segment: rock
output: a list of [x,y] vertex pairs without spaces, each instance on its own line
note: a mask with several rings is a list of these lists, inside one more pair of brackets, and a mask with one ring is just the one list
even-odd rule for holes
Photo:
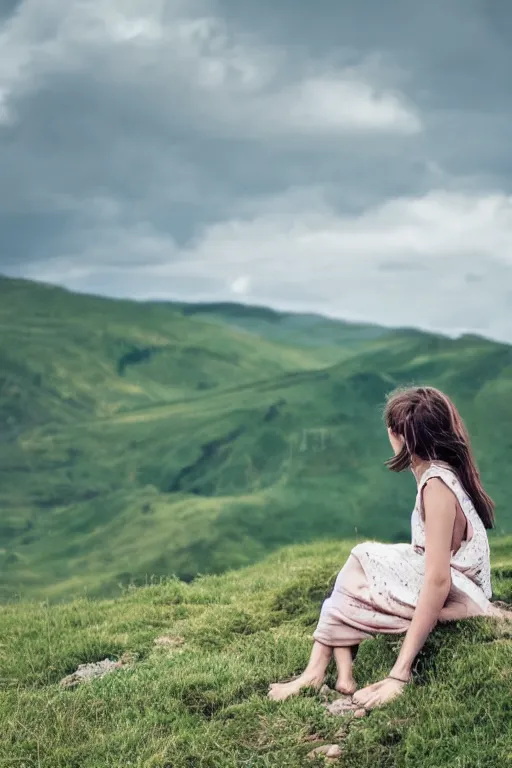
[[79,665],[76,671],[61,680],[59,684],[63,687],[72,687],[92,679],[101,677],[115,670],[126,667],[134,658],[131,654],[124,654],[120,660],[114,661],[106,658],[101,661]]
[[339,745],[335,744],[328,744],[316,748],[308,754],[308,758],[312,760],[315,759],[320,755],[324,755],[329,761],[338,759],[342,755],[342,751]]
[[357,718],[361,718],[366,716],[366,709],[362,708],[358,708],[360,709],[355,710],[353,714],[353,716]]

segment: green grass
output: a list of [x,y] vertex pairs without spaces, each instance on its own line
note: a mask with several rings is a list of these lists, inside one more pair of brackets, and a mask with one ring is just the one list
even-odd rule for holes
[[[328,716],[319,697],[309,690],[296,699],[280,704],[265,699],[268,683],[297,674],[306,663],[318,610],[350,548],[351,542],[330,542],[287,548],[246,569],[202,578],[190,584],[171,579],[127,590],[115,600],[78,599],[58,606],[42,602],[16,602],[0,607],[0,765],[23,768],[101,768],[133,766],[143,768],[297,768],[310,764],[305,755],[315,746],[307,737],[316,734],[321,743],[341,743],[340,768],[446,768],[493,768],[512,765],[512,626],[480,618],[450,624],[434,630],[418,660],[415,681],[401,698],[357,721]],[[380,636],[362,644],[354,670],[360,687],[387,674],[395,658],[400,638]],[[82,663],[123,656],[131,653],[132,666],[73,689],[61,689],[58,681]],[[494,596],[512,600],[512,537],[492,543]],[[158,646],[154,641],[165,634],[174,640],[172,645]]]
[[512,532],[508,479],[512,442],[512,347],[471,336],[455,340],[411,330],[392,331],[236,305],[204,307],[119,301],[81,295],[31,282],[0,280],[0,601],[16,595],[56,601],[76,595],[116,596],[127,583],[143,584],[150,576],[176,575],[188,582],[198,574],[217,573],[254,563],[284,546],[316,540],[359,537],[396,541],[409,539],[409,521],[415,490],[413,478],[397,478],[382,465],[390,451],[380,412],[387,392],[400,384],[420,383],[438,385],[454,398],[468,424],[486,488],[497,501],[497,537]]

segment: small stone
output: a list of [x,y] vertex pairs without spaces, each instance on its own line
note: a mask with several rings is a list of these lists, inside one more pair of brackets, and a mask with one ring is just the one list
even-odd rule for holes
[[308,758],[312,760],[320,755],[324,755],[330,759],[336,759],[341,756],[342,752],[339,745],[334,744],[327,744],[316,748],[308,754]]
[[113,661],[106,658],[101,661],[79,665],[76,671],[61,680],[59,684],[63,687],[72,687],[92,679],[101,677],[113,671],[128,666],[125,660]]
[[353,714],[354,717],[357,718],[361,718],[366,716],[366,709],[362,708],[358,708],[360,709],[355,710]]
[[344,694],[341,694],[337,691],[324,684],[320,689],[318,693],[321,700],[325,702],[330,702],[344,696]]

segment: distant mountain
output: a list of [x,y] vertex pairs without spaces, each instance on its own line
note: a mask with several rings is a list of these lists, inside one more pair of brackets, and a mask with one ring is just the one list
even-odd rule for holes
[[353,324],[314,314],[304,314],[276,311],[265,307],[251,306],[235,303],[211,303],[197,304],[192,303],[180,305],[185,316],[197,316],[209,321],[232,326],[241,330],[245,330],[268,339],[306,347],[323,346],[347,347],[357,345],[362,341],[379,339],[393,332],[380,326],[367,324]]
[[512,530],[507,479],[512,447],[512,347],[476,337],[449,338],[411,330],[392,331],[309,316],[294,316],[241,305],[194,305],[121,301],[81,295],[24,281],[0,280],[0,596],[6,598],[19,591],[37,597],[61,598],[86,589],[93,595],[116,593],[120,583],[145,581],[146,576],[174,573],[190,581],[197,573],[216,572],[253,562],[285,544],[332,537],[379,537],[394,540],[407,540],[414,492],[413,478],[392,476],[382,465],[390,450],[380,414],[386,393],[399,384],[437,384],[454,397],[470,427],[486,486],[498,503],[498,533]]

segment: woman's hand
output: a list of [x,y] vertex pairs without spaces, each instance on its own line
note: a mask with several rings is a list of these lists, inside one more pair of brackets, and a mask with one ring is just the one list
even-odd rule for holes
[[369,709],[386,704],[402,694],[407,683],[388,677],[383,680],[368,686],[358,691],[353,695],[352,699],[355,705]]

